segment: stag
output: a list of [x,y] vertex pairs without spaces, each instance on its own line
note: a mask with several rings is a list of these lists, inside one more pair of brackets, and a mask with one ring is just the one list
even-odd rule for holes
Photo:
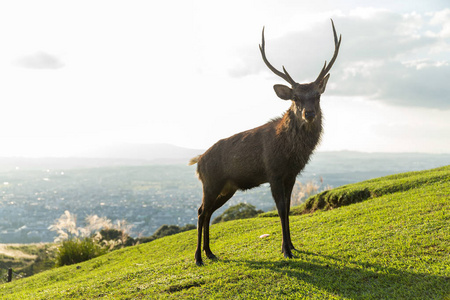
[[203,189],[202,205],[198,208],[197,244],[195,259],[197,265],[203,265],[201,252],[202,230],[203,232],[203,250],[209,259],[216,259],[210,248],[209,230],[211,215],[232,197],[237,190],[247,190],[268,182],[280,217],[282,232],[282,251],[285,258],[293,258],[292,250],[295,250],[290,237],[289,219],[291,194],[297,176],[309,161],[310,157],[320,140],[322,131],[322,115],[320,107],[320,96],[324,91],[330,75],[329,72],[337,57],[341,41],[341,35],[338,40],[333,21],[331,19],[335,48],[333,56],[329,63],[326,62],[317,78],[314,82],[303,84],[296,83],[283,66],[283,73],[270,64],[266,57],[265,48],[264,27],[262,33],[262,42],[259,46],[263,61],[271,71],[289,83],[290,87],[279,84],[274,85],[275,94],[283,100],[291,100],[291,106],[282,117],[273,120],[259,127],[242,132],[218,141],[203,154],[191,159],[189,165],[197,164],[197,174],[202,183]]

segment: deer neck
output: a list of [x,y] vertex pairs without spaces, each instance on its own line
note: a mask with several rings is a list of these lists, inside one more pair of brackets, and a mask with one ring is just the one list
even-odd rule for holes
[[296,105],[292,103],[291,107],[287,110],[281,119],[277,127],[277,133],[288,132],[293,132],[301,133],[299,132],[305,133],[313,131],[319,131],[319,134],[322,130],[322,114],[320,108],[316,111],[316,117],[314,121],[308,124],[302,117],[302,113],[300,109],[298,109]]
[[295,104],[293,103],[280,120],[277,127],[277,135],[284,138],[288,143],[292,145],[292,149],[298,149],[295,151],[313,151],[317,144],[319,143],[322,132],[322,114],[320,108],[316,111],[316,117],[314,121],[310,123],[308,123],[302,119],[302,114]]

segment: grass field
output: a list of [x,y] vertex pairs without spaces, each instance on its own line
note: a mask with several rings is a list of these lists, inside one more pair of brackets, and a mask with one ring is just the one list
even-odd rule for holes
[[[291,217],[291,227],[292,239],[297,249],[294,260],[284,259],[281,250],[281,231],[278,217],[255,218],[216,224],[211,227],[211,248],[220,260],[215,261],[205,260],[205,267],[196,267],[194,260],[196,234],[194,230],[156,240],[150,243],[123,249],[80,264],[49,270],[28,278],[0,285],[0,298],[5,299],[145,299],[149,298],[194,299],[367,299],[450,299],[450,166],[426,171],[401,174],[368,181],[336,189],[309,200],[317,206],[312,205],[309,211],[296,209],[297,215]],[[265,239],[258,238],[263,234],[270,234]]]

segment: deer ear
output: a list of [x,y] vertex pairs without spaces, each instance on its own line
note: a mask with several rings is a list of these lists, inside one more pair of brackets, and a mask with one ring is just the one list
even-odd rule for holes
[[293,97],[293,93],[292,89],[287,86],[278,84],[276,85],[274,85],[274,89],[278,97],[284,100],[291,100]]
[[323,78],[319,84],[319,88],[320,94],[324,93],[326,86],[328,80],[330,76],[330,74],[327,75]]

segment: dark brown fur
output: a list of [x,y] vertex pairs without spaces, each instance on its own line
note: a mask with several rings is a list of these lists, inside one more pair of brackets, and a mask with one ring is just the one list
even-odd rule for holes
[[202,232],[203,230],[203,249],[207,257],[211,259],[215,257],[209,246],[209,230],[211,215],[231,198],[237,190],[243,190],[250,189],[266,182],[270,183],[271,190],[281,221],[283,239],[282,248],[285,257],[293,258],[291,250],[295,248],[291,243],[289,224],[289,217],[291,193],[297,176],[309,161],[310,157],[320,140],[322,129],[322,115],[320,107],[320,95],[324,92],[329,75],[323,74],[314,82],[307,84],[300,84],[293,82],[289,75],[285,75],[272,67],[265,58],[263,37],[262,55],[264,60],[271,70],[291,83],[292,88],[282,85],[274,85],[275,93],[283,100],[292,100],[292,105],[283,116],[254,129],[242,132],[225,139],[220,140],[203,154],[191,160],[190,164],[198,163],[197,170],[198,175],[203,185],[203,195],[202,204],[198,210],[198,236],[195,257],[197,265],[202,265],[201,250]]

